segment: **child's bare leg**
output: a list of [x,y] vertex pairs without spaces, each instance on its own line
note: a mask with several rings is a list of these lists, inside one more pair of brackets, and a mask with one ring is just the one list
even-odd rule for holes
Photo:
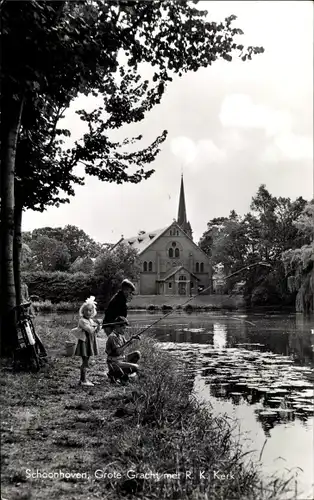
[[82,359],[81,372],[81,376],[80,381],[85,383],[86,381],[86,371],[88,367],[89,369],[89,362],[88,364],[89,358],[90,357],[83,356]]

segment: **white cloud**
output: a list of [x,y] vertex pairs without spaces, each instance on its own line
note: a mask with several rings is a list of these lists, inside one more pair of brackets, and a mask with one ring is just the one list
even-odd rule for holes
[[208,139],[203,139],[199,141],[196,146],[197,148],[197,155],[196,160],[198,161],[210,163],[219,163],[223,162],[226,158],[226,152],[218,148],[212,140]]
[[187,164],[191,163],[195,160],[197,153],[196,145],[193,140],[187,137],[183,136],[179,136],[171,140],[171,145],[170,145],[172,153],[178,158],[180,159],[183,164]]
[[313,160],[313,139],[308,136],[302,136],[290,132],[277,135],[273,142],[265,151],[262,160],[273,163],[283,160],[291,161],[304,160]]
[[[269,107],[254,103],[250,96],[243,94],[230,94],[222,102],[219,118],[223,126],[229,128],[234,133],[239,134],[239,130],[259,129],[264,130],[266,135],[272,139],[272,143],[267,146],[262,156],[262,160],[267,162],[274,163],[284,160],[305,160],[313,158],[313,140],[307,136],[298,135],[292,132],[292,119],[289,111],[276,110]],[[242,146],[240,141],[239,147]]]
[[241,94],[230,94],[223,100],[219,116],[221,124],[225,127],[231,127],[245,129],[264,129],[268,136],[273,136],[282,131],[290,130],[292,121],[290,113],[287,111],[275,110],[263,105],[253,103],[252,99],[249,95]]
[[220,163],[226,159],[226,153],[217,147],[215,143],[210,139],[202,139],[196,142],[189,138],[184,136],[180,136],[172,139],[170,147],[172,152],[182,163],[182,165],[194,164],[194,166],[204,163]]

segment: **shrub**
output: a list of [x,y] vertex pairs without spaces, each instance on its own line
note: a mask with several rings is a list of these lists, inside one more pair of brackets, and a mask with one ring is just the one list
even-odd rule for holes
[[158,309],[159,308],[155,305],[152,304],[148,305],[146,309],[149,311],[154,311]]
[[164,306],[163,304],[161,308],[163,312],[168,311],[169,311],[173,309],[173,307],[169,305],[164,304]]
[[195,306],[190,305],[192,304],[187,304],[187,305],[183,307],[183,310],[186,312],[193,312],[195,310]]
[[42,302],[51,301],[52,303],[71,302],[82,302],[91,295],[99,296],[102,301],[105,299],[101,281],[100,279],[88,274],[81,273],[51,272],[38,271],[36,272],[23,273],[23,277],[28,286],[30,295],[36,295],[40,298]]

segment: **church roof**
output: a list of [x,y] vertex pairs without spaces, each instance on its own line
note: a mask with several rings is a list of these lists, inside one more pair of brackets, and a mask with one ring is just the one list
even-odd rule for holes
[[168,273],[159,280],[157,281],[164,281],[168,279],[179,271],[179,270],[184,269],[195,278],[199,281],[199,278],[196,276],[191,272],[183,266],[181,265],[179,266],[174,267],[168,271]]
[[147,248],[160,236],[171,226],[169,225],[165,227],[161,229],[160,229],[139,234],[136,236],[124,239],[123,242],[124,243],[129,245],[140,253],[141,253]]
[[[153,243],[165,232],[172,226],[174,226],[181,230],[182,229],[175,220],[173,222],[164,228],[153,231],[146,232],[129,238],[122,238],[116,243],[112,249],[121,243],[128,245],[137,250],[140,255],[143,252]],[[185,236],[193,245],[199,251],[208,259],[209,259],[208,255],[196,244],[190,236],[183,231]]]

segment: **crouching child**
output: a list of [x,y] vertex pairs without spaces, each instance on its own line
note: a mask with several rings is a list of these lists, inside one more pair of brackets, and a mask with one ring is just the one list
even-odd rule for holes
[[139,336],[133,336],[127,341],[125,337],[125,330],[127,325],[129,324],[126,318],[122,316],[118,316],[114,322],[115,323],[114,329],[107,339],[106,348],[108,369],[109,368],[108,376],[112,382],[119,380],[126,382],[132,373],[137,373],[139,368],[137,364],[140,358],[140,351],[134,351],[127,354],[124,354],[125,349],[131,344],[134,339],[139,339]]

